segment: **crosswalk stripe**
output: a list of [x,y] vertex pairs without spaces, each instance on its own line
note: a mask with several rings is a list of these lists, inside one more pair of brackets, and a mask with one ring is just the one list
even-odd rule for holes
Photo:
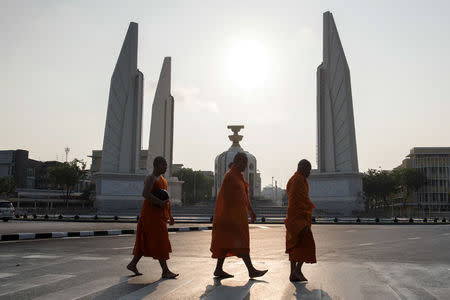
[[88,261],[103,260],[107,260],[111,258],[109,257],[99,257],[83,256],[76,256],[78,257],[74,257],[73,260],[81,260]]
[[361,243],[363,244],[359,244],[359,246],[369,246],[374,244],[372,243]]
[[111,248],[114,250],[122,250],[127,249],[131,249],[135,248],[131,246],[129,247],[125,247]]
[[128,278],[113,277],[109,277],[96,280],[79,285],[75,286],[56,292],[44,295],[38,298],[35,298],[35,300],[52,300],[69,299],[73,300],[82,298],[101,291],[121,283],[127,281]]
[[61,256],[51,255],[26,255],[28,256],[23,256],[23,258],[32,259],[53,259],[58,258]]
[[18,282],[10,282],[0,285],[0,296],[12,294],[28,289],[50,284],[59,281],[67,279],[75,276],[76,275],[54,274],[50,274],[37,277],[25,279]]
[[408,240],[417,240],[422,238],[419,237],[410,237],[412,238],[408,238]]
[[4,278],[11,277],[17,275],[16,273],[0,273],[0,278]]

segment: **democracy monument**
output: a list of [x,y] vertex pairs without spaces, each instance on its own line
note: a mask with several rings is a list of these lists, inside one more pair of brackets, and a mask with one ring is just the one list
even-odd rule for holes
[[359,173],[352,98],[349,68],[333,17],[330,12],[324,12],[323,17],[323,61],[317,69],[317,161],[318,169],[312,171],[308,179],[310,186],[310,196],[316,207],[316,214],[340,215],[349,216],[363,210],[362,185],[362,173]]
[[[96,184],[96,204],[97,212],[102,214],[126,215],[139,213],[142,205],[143,197],[141,196],[146,175],[153,170],[152,161],[157,156],[164,156],[169,164],[166,174],[172,203],[176,204],[181,203],[181,188],[182,182],[172,176],[173,131],[174,99],[170,93],[171,83],[171,58],[167,56],[164,60],[152,108],[152,113],[149,146],[147,153],[141,149],[142,129],[143,85],[143,74],[137,69],[138,37],[138,24],[131,21],[111,79],[109,98],[102,151],[93,151],[93,165],[95,158],[100,171],[95,173],[93,177]],[[147,154],[146,162],[142,163],[142,155]]]
[[[165,176],[169,185],[169,192],[173,204],[181,204],[181,194],[182,182],[172,176],[174,113],[174,99],[171,93],[171,58],[167,56],[164,60],[152,107],[151,127],[148,151],[141,149],[143,97],[143,74],[137,69],[138,37],[138,24],[131,22],[111,79],[109,98],[102,151],[93,151],[93,164],[98,171],[93,176],[96,183],[96,206],[99,214],[135,214],[139,212],[143,199],[141,195],[145,177],[153,168],[152,163],[154,158],[159,155],[166,158],[168,166]],[[310,195],[316,206],[316,215],[351,216],[363,210],[362,185],[362,173],[359,172],[349,68],[333,17],[330,12],[324,12],[323,17],[323,61],[317,69],[317,169],[312,171],[308,179],[310,186]],[[215,158],[215,184],[213,194],[217,195],[224,175],[237,152],[244,151],[249,159],[249,166],[243,175],[250,184],[249,198],[257,197],[260,189],[260,175],[257,171],[256,158],[241,147],[239,143],[243,136],[238,134],[244,125],[227,126],[235,133],[228,137],[233,142],[229,149]]]

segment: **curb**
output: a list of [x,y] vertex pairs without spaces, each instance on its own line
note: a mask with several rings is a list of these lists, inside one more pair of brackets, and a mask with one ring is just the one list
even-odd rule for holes
[[[20,233],[8,234],[0,235],[0,241],[30,240],[37,239],[47,239],[69,237],[76,237],[99,236],[119,235],[132,234],[136,234],[136,229],[126,229],[122,230],[114,229],[112,230],[86,231],[64,232],[56,232],[34,233]],[[168,228],[168,232],[179,232],[196,231],[211,230],[213,226],[205,226],[201,227],[188,227]]]

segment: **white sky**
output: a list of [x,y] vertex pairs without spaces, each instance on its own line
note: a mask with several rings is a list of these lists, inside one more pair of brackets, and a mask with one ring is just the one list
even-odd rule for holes
[[87,160],[91,150],[102,147],[110,80],[129,22],[139,22],[139,51],[138,66],[145,78],[143,147],[148,148],[151,105],[163,58],[172,55],[172,93],[175,99],[174,163],[180,163],[197,170],[214,170],[214,157],[232,145],[227,137],[231,132],[225,126],[232,124],[244,124],[242,146],[257,157],[264,185],[269,184],[273,176],[283,188],[301,158],[308,158],[316,167],[316,69],[322,59],[322,13],[329,10],[333,13],[350,68],[351,75],[359,164],[361,172],[373,168],[390,169],[398,165],[413,146],[450,146],[450,104],[448,93],[450,78],[450,1],[288,1],[148,1],[38,1],[0,0],[0,149],[28,149],[31,158],[43,160],[63,159],[65,145],[71,148],[69,159],[78,158]]

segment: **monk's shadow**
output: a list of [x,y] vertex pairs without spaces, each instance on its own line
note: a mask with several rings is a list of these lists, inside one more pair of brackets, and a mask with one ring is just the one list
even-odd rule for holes
[[230,286],[222,284],[222,280],[230,280],[228,279],[224,279],[216,277],[215,276],[213,284],[206,287],[205,291],[200,297],[200,299],[227,299],[225,300],[234,299],[250,299],[250,290],[253,284],[258,283],[267,283],[266,281],[262,280],[253,279],[249,279],[245,285],[239,286]]
[[117,299],[139,290],[145,288],[146,295],[150,295],[157,290],[158,285],[162,282],[168,280],[174,280],[170,279],[159,278],[158,280],[147,282],[129,282],[130,279],[135,278],[139,278],[141,276],[129,275],[127,276],[122,276],[118,282],[112,286],[108,288],[103,290],[95,295],[93,299],[98,300],[104,300]]
[[295,293],[292,295],[295,296],[295,299],[310,300],[320,299],[321,300],[332,300],[332,299],[326,292],[321,289],[314,289],[310,290],[306,287],[306,283],[304,282],[292,282],[292,283],[295,287]]

